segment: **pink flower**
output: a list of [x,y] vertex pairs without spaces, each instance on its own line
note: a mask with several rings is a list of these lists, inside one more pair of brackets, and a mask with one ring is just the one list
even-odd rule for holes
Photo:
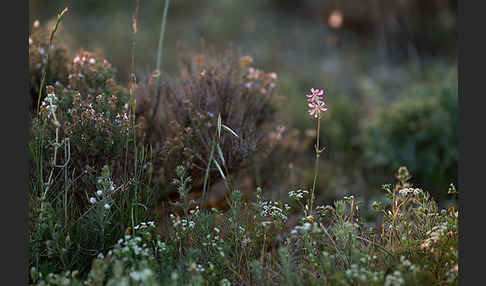
[[322,94],[323,96],[324,91],[322,90],[311,88],[311,94],[307,94],[306,96],[308,99],[308,101],[312,103],[317,101],[321,101],[323,99]]
[[312,102],[307,105],[311,108],[308,112],[310,115],[316,117],[314,118],[318,118],[321,112],[323,112],[327,111],[327,107],[325,103],[322,101],[318,100],[317,102]]

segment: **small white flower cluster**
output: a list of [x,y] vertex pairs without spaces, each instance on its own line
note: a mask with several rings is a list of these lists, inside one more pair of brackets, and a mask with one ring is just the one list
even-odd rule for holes
[[414,195],[418,195],[423,190],[416,188],[406,188],[399,190],[399,194],[403,196]]
[[376,255],[372,255],[372,256],[368,254],[366,254],[362,257],[361,257],[359,261],[363,264],[365,265],[374,261],[377,260],[377,256]]
[[259,70],[252,67],[251,66],[248,70],[248,78],[251,79],[258,79],[258,78],[262,72],[262,71]]
[[190,229],[194,228],[195,224],[194,221],[190,220],[182,219],[181,222],[181,224],[184,231],[186,228],[187,227],[192,228]]
[[81,56],[77,55],[73,60],[74,65],[75,64],[79,64],[82,65],[86,62],[84,61],[88,61],[89,64],[94,64],[96,63],[96,59],[95,58],[91,58],[87,59],[86,56],[79,57]]
[[242,226],[238,226],[238,231],[241,238],[242,236],[242,242],[243,246],[244,246],[248,245],[251,241],[251,240],[246,234],[246,229]]
[[[107,210],[111,209],[110,200],[110,192],[112,192],[115,188],[115,186],[111,179],[112,178],[107,178],[106,184],[104,184],[103,188],[98,189],[95,194],[97,195],[94,197],[90,197],[89,200],[91,204],[95,204],[99,201],[100,202],[104,202],[103,207]],[[97,181],[99,185],[100,184],[103,184],[104,177],[99,177]]]
[[118,240],[113,250],[113,253],[124,261],[127,261],[132,258],[143,259],[149,259],[153,258],[153,253],[151,249],[147,244],[147,243],[143,241],[142,237],[138,236],[125,235],[122,239]]
[[124,114],[117,113],[115,119],[114,118],[114,123],[118,126],[123,128],[122,130],[127,133],[129,132],[129,120],[128,116],[126,112],[122,113]]
[[104,179],[101,175],[101,177],[98,177],[97,182],[98,184],[102,184],[107,186],[107,191],[111,191],[111,192],[115,190],[116,186],[113,182],[110,177],[106,178],[106,180],[104,183]]
[[279,219],[285,222],[287,219],[287,213],[290,208],[289,204],[284,204],[283,208],[281,208],[278,202],[270,201],[262,201],[258,203],[261,210],[260,215],[263,217],[271,217],[275,219]]
[[312,223],[306,222],[301,225],[298,225],[293,228],[291,232],[291,234],[306,233],[310,233],[308,232],[315,233],[319,233],[322,231],[317,223]]
[[[94,204],[97,203],[98,199],[99,201],[103,201],[103,194],[104,196],[103,190],[99,189],[101,190],[97,190],[96,194],[97,198],[95,197],[90,197],[90,203]],[[103,206],[103,207],[108,210],[112,207],[111,206],[109,203],[105,202]]]
[[[219,236],[220,230],[220,229],[214,226],[214,230],[216,234],[208,233],[205,237],[205,241],[201,243],[202,246],[207,247],[211,247],[216,249],[223,258],[224,256],[224,250],[222,246],[220,245],[224,242],[223,239]],[[211,270],[212,270],[214,266],[210,263],[209,264]]]
[[49,273],[45,279],[43,277],[42,273],[38,271],[35,267],[32,267],[30,271],[31,278],[36,280],[38,279],[41,281],[38,281],[37,285],[71,285],[78,281],[77,275],[78,277],[79,271],[77,270],[71,271],[69,270],[58,274],[56,273]]
[[352,195],[348,196],[344,196],[343,200],[344,199],[346,201],[350,202],[354,200],[354,196]]
[[394,271],[394,272],[386,276],[384,285],[387,286],[397,286],[404,285],[405,281],[400,271]]
[[291,191],[288,193],[289,197],[298,201],[303,199],[305,196],[309,194],[309,191],[305,190],[304,190],[298,189],[300,190],[292,191]]
[[383,271],[375,272],[366,267],[361,267],[357,264],[351,264],[350,267],[344,273],[346,277],[347,278],[355,283],[359,281],[365,284],[369,284],[369,282],[372,282],[377,283],[380,281],[380,277],[383,277]]
[[408,270],[406,271],[412,271],[412,272],[418,268],[407,259],[403,256],[401,256],[400,259],[401,264]]
[[432,229],[427,232],[427,236],[429,236],[422,244],[422,249],[428,248],[430,246],[438,241],[449,232],[454,231],[455,227],[453,225],[451,230],[451,225],[446,221],[440,224],[433,227]]
[[200,273],[202,273],[206,270],[205,269],[201,264],[196,264],[194,261],[190,266],[189,271],[196,271]]
[[126,120],[124,121],[128,120],[128,116],[126,112],[125,113],[124,112],[122,116],[120,113],[117,113],[116,118],[117,122],[116,120],[117,123],[121,123],[121,120]]
[[219,235],[219,230],[216,226],[214,229],[216,233],[216,235],[214,235],[210,233],[206,235],[207,242],[203,242],[202,245],[206,247],[208,246],[212,246],[213,247],[218,248],[218,250],[222,250],[223,249],[219,246],[218,245],[219,242],[222,242],[222,240]]
[[150,230],[154,228],[155,228],[155,223],[154,221],[150,221],[148,222],[142,222],[139,224],[135,226],[134,225],[134,230]]
[[138,282],[142,282],[146,281],[154,276],[154,272],[150,269],[148,268],[144,268],[146,269],[135,271],[133,271],[129,273],[130,278]]
[[47,105],[46,109],[48,110],[48,117],[49,117],[56,112],[57,108],[57,106],[55,103],[57,102],[57,98],[55,94],[53,93],[49,93],[51,94],[47,94],[47,95],[42,103],[43,107]]
[[173,223],[173,225],[174,229],[179,230],[183,232],[185,232],[190,229],[193,229],[195,225],[195,222],[191,220],[185,219],[176,218],[174,214],[170,214],[170,217]]
[[226,278],[222,279],[219,283],[219,286],[231,286],[231,282]]
[[167,247],[166,243],[159,240],[157,240],[157,245],[159,252],[163,252],[167,251]]
[[78,74],[70,74],[68,75],[68,79],[72,79],[73,77],[78,78],[84,78],[84,74],[80,73],[76,73]]

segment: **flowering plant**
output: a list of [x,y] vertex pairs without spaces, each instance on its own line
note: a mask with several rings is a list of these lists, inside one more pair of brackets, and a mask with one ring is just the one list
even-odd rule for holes
[[306,96],[308,100],[308,106],[311,108],[308,111],[309,114],[317,119],[317,136],[315,148],[316,154],[315,169],[313,186],[310,199],[310,207],[309,212],[313,211],[312,210],[313,203],[315,199],[315,189],[317,177],[318,167],[318,161],[320,154],[324,149],[319,149],[319,144],[320,124],[321,114],[328,110],[327,106],[323,100],[322,96],[325,92],[323,90],[311,88],[311,94],[307,94]]
[[323,112],[327,111],[327,106],[323,100],[322,96],[324,92],[323,90],[315,89],[311,88],[311,94],[307,94],[306,97],[308,98],[310,110],[308,110],[308,113],[316,118],[320,116],[321,112]]

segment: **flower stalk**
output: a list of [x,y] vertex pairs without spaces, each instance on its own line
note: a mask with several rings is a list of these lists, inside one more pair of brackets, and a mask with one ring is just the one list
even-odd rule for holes
[[315,147],[316,156],[314,170],[314,177],[312,191],[311,191],[309,214],[311,213],[313,208],[313,204],[315,200],[315,192],[317,179],[318,175],[319,161],[320,154],[325,148],[319,149],[320,129],[320,121],[322,112],[327,111],[327,107],[322,97],[323,93],[323,90],[315,89],[311,88],[311,94],[306,95],[309,102],[308,106],[311,108],[308,112],[310,115],[315,117],[317,122],[317,135]]

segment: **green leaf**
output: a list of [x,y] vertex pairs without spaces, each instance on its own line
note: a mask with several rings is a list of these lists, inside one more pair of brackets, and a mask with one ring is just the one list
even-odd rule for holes
[[211,145],[211,149],[210,153],[207,167],[205,173],[203,185],[203,189],[202,193],[201,202],[204,203],[205,201],[205,196],[207,184],[209,178],[209,174],[211,163],[213,160],[214,149],[216,144],[215,141],[215,139],[214,138]]
[[219,112],[218,117],[217,126],[218,138],[222,137],[221,136],[221,124],[222,126],[221,120],[221,116]]
[[216,159],[213,160],[216,166],[224,180],[226,180],[226,178],[221,168]]
[[232,129],[227,126],[223,124],[222,125],[222,126],[225,130],[229,132],[236,137],[239,137]]
[[222,150],[221,149],[219,144],[217,144],[217,149],[221,160],[224,167],[226,165],[225,162],[225,161]]

